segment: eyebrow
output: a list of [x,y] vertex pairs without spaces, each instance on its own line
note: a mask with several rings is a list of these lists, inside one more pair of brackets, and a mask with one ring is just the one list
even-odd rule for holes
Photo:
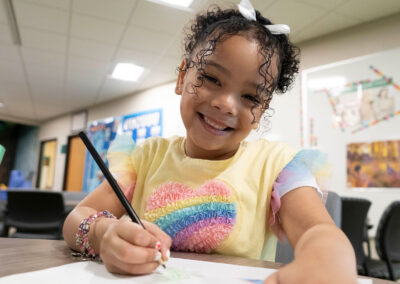
[[[210,60],[208,60],[207,63],[207,65],[212,66],[216,68],[227,75],[231,76],[231,73],[227,68],[220,64],[214,61]],[[249,85],[257,89],[259,84],[258,84],[254,82],[248,82]]]
[[206,66],[207,65],[212,66],[218,69],[224,73],[228,75],[231,75],[231,73],[227,68],[216,62],[211,60],[207,60]]

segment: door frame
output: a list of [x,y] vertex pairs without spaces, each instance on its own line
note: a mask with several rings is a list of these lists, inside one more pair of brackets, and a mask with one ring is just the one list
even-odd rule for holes
[[56,143],[56,149],[55,158],[56,160],[57,152],[57,138],[51,138],[53,139],[42,140],[40,141],[38,165],[37,177],[36,180],[36,188],[40,188],[41,170],[41,166],[43,150],[44,147],[43,146],[45,143],[55,141]]

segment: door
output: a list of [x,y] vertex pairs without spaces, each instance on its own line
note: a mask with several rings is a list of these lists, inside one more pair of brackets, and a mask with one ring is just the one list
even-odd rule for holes
[[68,191],[82,191],[84,174],[85,157],[86,153],[86,148],[79,136],[70,136],[68,139],[66,163],[64,179],[64,186],[63,190]]
[[40,152],[39,167],[38,174],[38,178],[36,183],[36,187],[40,189],[44,189],[53,190],[54,179],[55,163],[56,156],[57,140],[55,139],[53,140],[41,141]]

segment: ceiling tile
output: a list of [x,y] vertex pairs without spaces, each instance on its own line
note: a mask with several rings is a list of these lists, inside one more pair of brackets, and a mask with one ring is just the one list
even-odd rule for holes
[[175,77],[177,76],[177,68],[180,66],[181,60],[180,58],[177,58],[166,56],[159,60],[158,62],[153,68],[154,71],[160,71],[164,73],[168,74]]
[[0,24],[0,44],[13,44],[13,41],[11,35],[10,30],[8,26],[4,24]]
[[6,106],[9,113],[12,117],[16,117],[31,120],[36,120],[36,116],[35,114],[34,107],[30,104],[21,104],[20,102],[12,103],[8,103],[7,101],[7,106]]
[[7,61],[18,62],[19,65],[21,59],[18,51],[18,47],[14,45],[7,45],[3,44],[5,45],[0,45],[0,65],[3,60]]
[[164,33],[135,26],[130,26],[127,31],[123,40],[120,47],[127,48],[131,48],[144,50],[152,52],[161,53],[167,47],[172,43],[173,37],[169,34]]
[[192,14],[188,12],[178,9],[172,8],[167,6],[154,3],[147,1],[140,1],[135,10],[131,23],[133,25],[163,32],[167,34],[174,34],[177,29],[181,30],[188,21],[192,16]]
[[48,67],[54,67],[58,68],[63,69],[65,65],[65,55],[63,54],[50,52],[48,51],[41,51],[41,50],[24,47],[22,47],[21,50],[24,60],[25,63],[41,66]]
[[325,17],[321,20],[317,21],[301,30],[299,34],[302,40],[306,40],[323,35],[349,27],[360,23],[362,21],[357,20],[347,17],[334,13],[330,13]]
[[356,0],[351,0],[340,7],[335,11],[350,17],[356,17],[363,20],[370,20],[377,19],[381,17],[389,15],[394,14],[400,11],[400,0],[387,0],[383,1],[369,0],[362,0],[364,1]]
[[27,73],[28,75],[31,92],[34,98],[46,96],[63,96],[64,92],[64,68],[56,68],[46,67],[38,65],[32,64],[26,64]]
[[170,45],[168,49],[165,54],[167,56],[175,58],[182,58],[184,53],[184,44],[182,41],[181,36],[179,36],[175,38],[175,39]]
[[134,0],[120,0],[116,1],[104,0],[81,0],[73,2],[73,11],[86,14],[91,16],[113,21],[124,24],[128,22],[131,11],[134,6],[135,2]]
[[146,77],[140,85],[139,90],[145,89],[159,85],[169,82],[175,81],[177,77],[170,74],[171,73],[154,71]]
[[22,0],[18,1],[13,1],[17,20],[19,27],[28,27],[48,31],[64,34],[66,34],[68,29],[68,12],[63,10],[51,8],[43,6],[39,6]]
[[328,0],[330,1],[322,0],[295,0],[298,2],[309,4],[313,5],[317,7],[321,7],[327,9],[331,9],[329,10],[335,9],[341,5],[346,4],[344,3],[351,1],[349,0]]
[[302,29],[303,27],[307,26],[327,13],[327,10],[313,6],[301,3],[294,1],[285,0],[281,0],[276,2],[271,6],[267,9],[263,11],[263,15],[268,18],[274,23],[285,24],[289,25],[291,28],[291,35]]
[[109,61],[106,61],[96,60],[84,57],[76,56],[70,56],[68,60],[68,65],[69,69],[68,72],[92,72],[96,74],[100,74],[103,75],[107,72],[110,67],[111,66]]
[[1,85],[0,93],[0,97],[5,104],[9,102],[12,103],[22,102],[26,102],[29,98],[29,96],[28,89],[26,85],[27,84],[14,82],[15,83],[7,82],[2,82]]
[[69,99],[64,96],[52,96],[50,97],[43,97],[35,98],[34,101],[35,106],[35,110],[37,114],[37,118],[40,120],[49,119],[53,117],[58,116],[61,114],[64,114],[72,110],[69,101],[67,100]]
[[117,53],[115,57],[115,63],[120,62],[128,63],[132,63],[143,67],[148,69],[152,67],[158,59],[160,55],[156,53],[148,52],[142,50],[126,49],[120,49]]
[[139,84],[138,82],[133,82],[111,79],[113,78],[108,78],[105,82],[103,87],[98,98],[97,99],[96,104],[127,95],[132,93],[138,88]]
[[[240,0],[195,0],[189,8],[193,9],[195,13],[200,12],[207,10],[207,8],[211,5],[215,5],[215,4],[221,8],[221,9],[230,8],[236,8],[237,6],[240,2]],[[257,10],[261,11],[272,4],[274,2],[279,0],[251,0],[253,7]]]
[[66,93],[68,97],[77,97],[79,96],[87,98],[90,97],[93,102],[96,95],[102,82],[104,76],[97,74],[93,73],[73,72],[69,72],[66,87]]
[[104,61],[111,60],[114,52],[115,47],[111,45],[108,45],[93,41],[71,38],[70,41],[70,45],[69,50],[70,54],[75,55],[82,56],[94,59],[98,59]]
[[6,17],[6,12],[5,8],[4,1],[0,1],[0,24],[7,24],[8,22],[7,15]]
[[119,41],[121,37],[124,27],[123,25],[114,23],[107,21],[85,16],[78,14],[74,13],[72,17],[71,35],[83,39],[94,40],[103,43],[112,45],[116,45]]
[[25,84],[25,79],[24,72],[22,68],[22,64],[20,63],[16,64],[16,62],[14,61],[2,61],[0,65],[0,83],[5,82],[15,83],[20,84],[20,83]]
[[[70,0],[25,0],[26,2],[30,2],[30,3],[39,5],[48,6],[53,8],[57,8],[67,10],[69,10]],[[80,1],[82,0],[78,0]]]
[[67,45],[67,37],[64,35],[52,33],[26,28],[21,28],[20,31],[22,45],[27,47],[36,48],[45,51],[56,52],[61,53],[65,53]]

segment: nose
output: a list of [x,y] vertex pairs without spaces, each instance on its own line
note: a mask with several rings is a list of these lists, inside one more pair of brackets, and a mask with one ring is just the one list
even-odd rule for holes
[[217,109],[225,114],[231,115],[233,116],[237,114],[237,105],[236,96],[232,93],[221,93],[219,94],[214,94],[212,97],[211,102],[211,106]]

